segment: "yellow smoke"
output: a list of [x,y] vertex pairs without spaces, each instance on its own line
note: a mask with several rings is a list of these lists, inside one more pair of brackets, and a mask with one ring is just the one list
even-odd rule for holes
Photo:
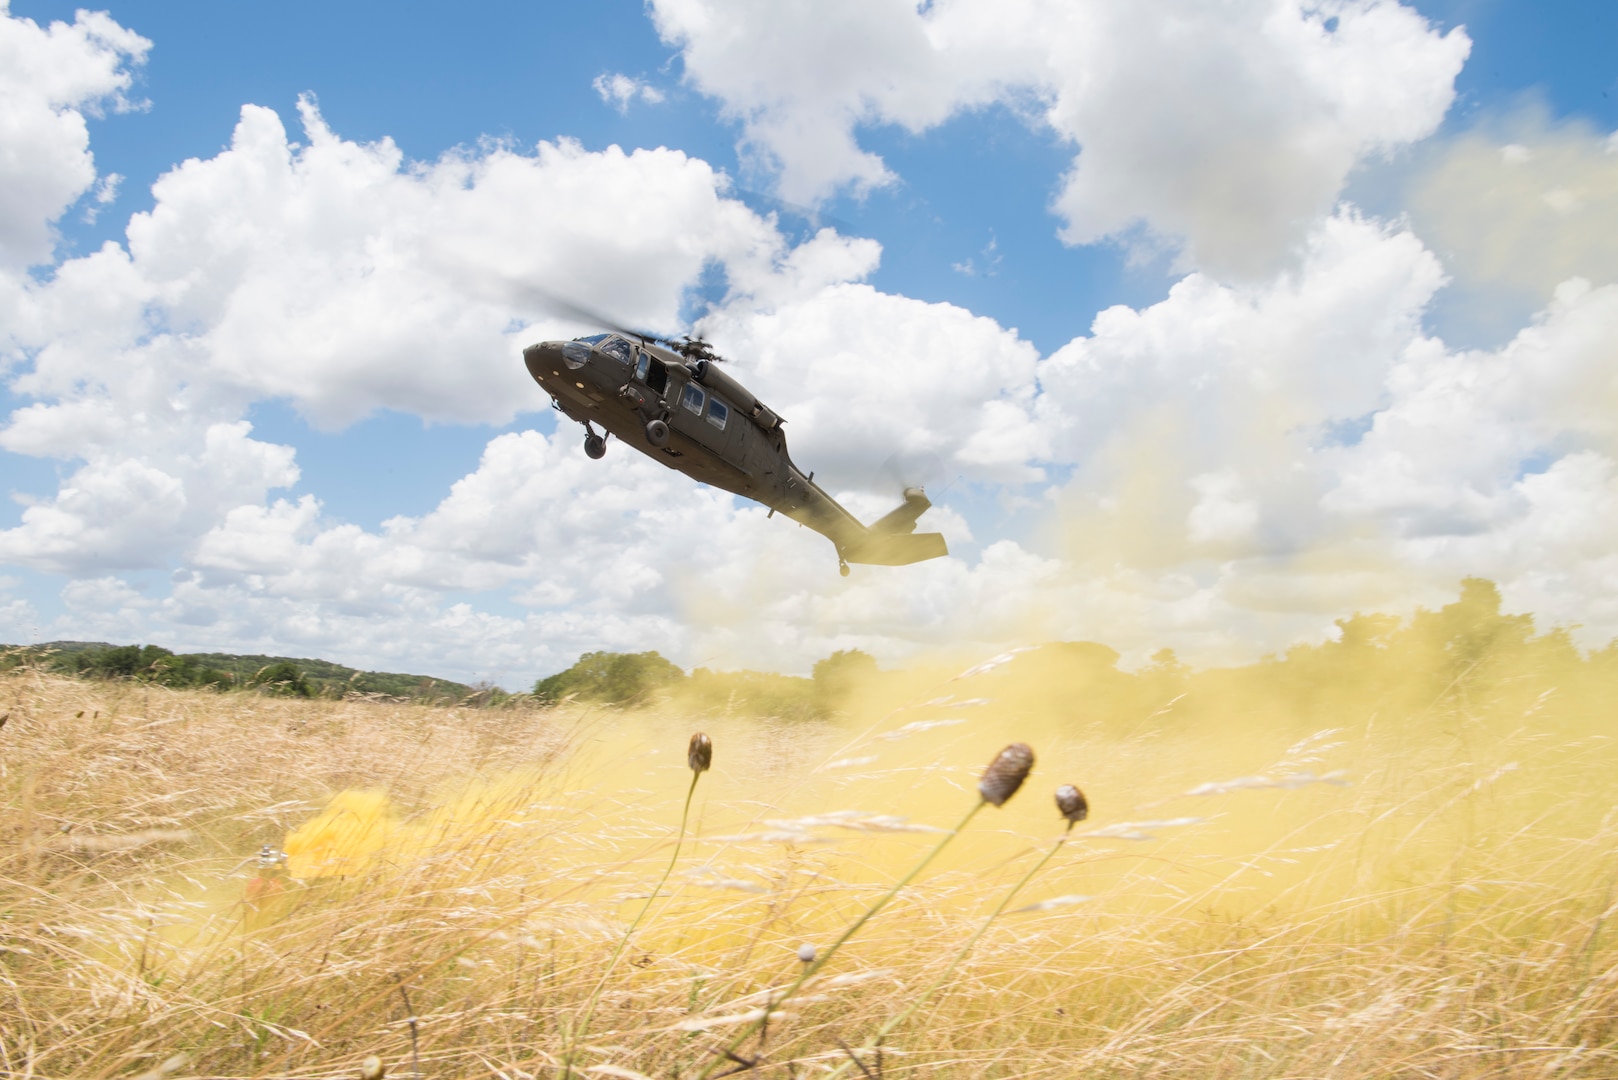
[[[1058,918],[1094,909],[1114,918],[1195,911],[1198,918],[1243,919],[1264,911],[1350,911],[1360,924],[1395,924],[1439,888],[1452,909],[1483,906],[1502,881],[1557,877],[1564,889],[1583,888],[1583,872],[1569,854],[1601,833],[1615,749],[1601,734],[1616,671],[1607,654],[1583,658],[1557,633],[1536,636],[1529,618],[1502,614],[1492,585],[1470,582],[1459,601],[1404,622],[1380,615],[1344,620],[1340,640],[1243,668],[1192,673],[1167,656],[1135,674],[1118,670],[1116,653],[1100,644],[1047,644],[977,670],[922,664],[872,680],[840,722],[785,723],[741,715],[680,715],[673,705],[578,715],[574,747],[557,768],[510,771],[449,792],[409,818],[378,792],[346,792],[286,840],[291,875],[306,878],[388,871],[516,904],[544,895],[573,906],[544,924],[603,932],[634,913],[668,856],[687,783],[684,742],[699,727],[715,738],[715,769],[699,783],[689,840],[660,916],[642,934],[649,948],[680,948],[687,957],[715,956],[762,932],[810,938],[843,926],[870,889],[889,881],[970,805],[981,768],[1008,741],[1030,742],[1039,758],[1029,785],[1003,809],[985,811],[936,864],[918,895],[936,919],[982,911],[1063,828],[1051,799],[1058,784],[1075,783],[1088,793],[1094,814],[1023,899],[1030,904],[1081,896],[1093,899],[1018,917]],[[1380,898],[1356,909],[1352,897]]]
[[301,879],[356,874],[366,869],[374,858],[388,845],[393,829],[392,805],[384,792],[373,790],[350,790],[337,794],[319,815],[289,833],[283,845],[289,875]]

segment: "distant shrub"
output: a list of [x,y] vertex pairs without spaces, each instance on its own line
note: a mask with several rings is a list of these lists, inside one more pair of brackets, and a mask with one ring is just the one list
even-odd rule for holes
[[315,690],[302,670],[290,661],[282,661],[267,666],[256,673],[250,684],[262,692],[281,696],[310,697],[315,696]]
[[630,654],[599,651],[584,654],[570,669],[537,681],[533,694],[540,703],[552,704],[570,696],[589,701],[628,706],[644,703],[655,692],[677,684],[685,678],[683,670],[654,651]]
[[816,663],[812,670],[813,689],[816,708],[821,711],[832,711],[842,707],[859,688],[880,674],[876,661],[872,656],[858,649],[837,651]]
[[820,713],[814,681],[806,678],[752,671],[717,672],[698,667],[678,690],[678,699],[683,703],[706,712],[720,712],[794,720],[810,719]]

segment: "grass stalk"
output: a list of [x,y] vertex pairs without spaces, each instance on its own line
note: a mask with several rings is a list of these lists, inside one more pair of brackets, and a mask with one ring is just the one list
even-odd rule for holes
[[781,996],[766,1003],[763,1016],[749,1024],[728,1044],[720,1050],[698,1075],[697,1080],[707,1080],[722,1063],[738,1059],[737,1050],[767,1022],[769,1013],[780,1009],[816,974],[830,962],[840,948],[917,876],[970,822],[989,801],[980,797],[960,821],[897,882],[844,931],[831,946],[818,954],[815,960],[807,964],[796,980],[788,986]]
[[696,787],[703,770],[693,769],[692,778],[685,797],[679,829],[674,850],[662,876],[633,922],[619,941],[603,970],[589,998],[583,1018],[570,1034],[560,1073],[562,1080],[569,1080],[573,1075],[573,1064],[579,1047],[585,1039],[601,994],[618,961],[668,880],[677,862],[687,827],[690,808]]
[[[901,1012],[889,1018],[861,1048],[862,1052],[877,1048],[882,1044],[886,1036],[921,1008],[942,985],[947,982],[984,934],[1017,895],[1047,864],[1066,843],[1075,822],[1069,821],[1063,833],[1036,863],[1016,882],[958,951],[944,971]],[[849,1056],[830,1075],[826,1080],[836,1080],[846,1074],[852,1065],[866,1073],[865,1067],[853,1052],[844,1047]]]

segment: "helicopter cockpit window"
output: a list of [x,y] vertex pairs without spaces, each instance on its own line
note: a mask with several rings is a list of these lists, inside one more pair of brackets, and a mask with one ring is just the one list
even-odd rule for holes
[[702,411],[705,396],[702,390],[693,383],[688,383],[682,394],[682,405],[691,412],[700,415]]
[[635,378],[643,382],[646,382],[650,364],[650,357],[648,353],[643,350],[639,353],[635,370]]
[[632,361],[633,349],[629,342],[619,337],[613,337],[600,346],[600,351],[626,365]]
[[706,418],[708,422],[717,428],[724,430],[728,417],[728,407],[717,399],[710,399]]
[[612,335],[606,333],[598,333],[600,334],[591,335],[577,338],[573,340],[593,345],[598,344]]

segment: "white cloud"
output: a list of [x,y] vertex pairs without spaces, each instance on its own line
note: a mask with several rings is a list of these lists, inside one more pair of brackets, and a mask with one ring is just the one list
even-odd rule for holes
[[[298,477],[292,448],[250,439],[251,424],[242,421],[207,425],[194,449],[172,431],[166,445],[135,442],[89,450],[90,459],[64,482],[53,498],[26,506],[19,526],[0,531],[0,562],[71,574],[105,570],[162,566],[212,522],[220,507],[263,499],[268,490],[293,484]],[[46,409],[29,415],[72,422],[74,410],[59,418]]]
[[1406,610],[1413,601],[1435,602],[1466,573],[1495,578],[1510,603],[1552,622],[1581,623],[1591,643],[1618,634],[1618,585],[1610,535],[1600,532],[1616,511],[1612,477],[1618,450],[1618,287],[1567,281],[1540,316],[1498,351],[1456,351],[1424,333],[1419,319],[1444,279],[1436,259],[1410,235],[1344,214],[1317,229],[1302,269],[1259,288],[1232,288],[1192,274],[1149,309],[1103,311],[1091,332],[1040,364],[1038,411],[1057,456],[1078,466],[1062,500],[1072,580],[1133,594],[1142,625],[1179,627],[1180,645],[1205,658],[1242,659],[1261,641],[1272,646],[1329,631],[1330,619],[1352,608]]
[[1056,458],[1096,469],[1128,468],[1136,448],[1197,463],[1191,475],[1241,463],[1285,460],[1295,449],[1322,438],[1328,425],[1366,415],[1383,403],[1389,370],[1419,331],[1422,311],[1445,279],[1438,261],[1412,236],[1344,212],[1320,224],[1309,238],[1302,267],[1259,287],[1227,286],[1202,273],[1178,281],[1164,301],[1140,310],[1119,306],[1099,313],[1090,333],[1061,348],[1040,366],[1040,413],[1051,434]]
[[[1315,231],[1303,269],[1263,287],[1229,288],[1194,274],[1156,306],[1103,312],[1091,333],[1045,360],[993,322],[848,283],[810,285],[761,314],[745,296],[710,320],[749,362],[743,377],[790,413],[796,459],[843,485],[856,512],[876,513],[892,502],[866,468],[897,445],[937,446],[950,467],[984,480],[1025,480],[1042,461],[1076,469],[1060,500],[1067,544],[1057,558],[990,536],[980,554],[838,578],[825,540],[620,449],[590,463],[570,436],[506,435],[491,442],[479,467],[426,516],[394,519],[376,532],[323,522],[313,499],[237,509],[202,540],[173,602],[223,613],[211,632],[256,632],[382,658],[468,673],[485,656],[522,679],[561,667],[584,648],[658,648],[684,662],[797,669],[838,648],[862,647],[890,660],[922,647],[992,648],[1009,641],[1104,639],[1137,661],[1167,643],[1198,663],[1238,660],[1328,631],[1346,611],[1442,602],[1461,575],[1480,572],[1501,582],[1509,603],[1555,621],[1583,621],[1589,641],[1618,632],[1618,567],[1609,538],[1618,509],[1618,446],[1605,400],[1615,368],[1601,350],[1618,324],[1618,291],[1568,286],[1537,323],[1496,353],[1455,353],[1422,333],[1420,315],[1444,280],[1436,260],[1411,235],[1343,213]],[[455,594],[509,597],[525,614],[455,613]],[[945,507],[923,522],[965,540],[965,525]],[[995,447],[1002,460],[968,460],[975,446]],[[392,639],[410,625],[413,654]],[[471,637],[456,640],[444,627],[466,623]]]
[[14,270],[48,261],[54,243],[50,225],[97,180],[84,114],[106,107],[129,108],[124,92],[131,84],[130,66],[142,64],[152,43],[114,22],[106,13],[77,12],[73,23],[54,22],[43,28],[31,19],[10,16],[8,0],[0,0],[0,193],[0,269]]
[[[255,442],[240,421],[214,426],[206,453],[177,438],[161,460],[131,452],[127,432],[163,443],[165,427],[148,419],[126,429],[92,402],[22,413],[5,436],[40,452],[64,449],[75,430],[101,454],[3,540],[10,560],[96,578],[99,566],[153,564],[166,549],[181,567],[165,597],[102,585],[74,597],[73,621],[132,639],[323,655],[363,665],[523,684],[589,649],[657,649],[684,662],[799,670],[837,648],[863,647],[890,661],[924,646],[971,649],[1058,638],[1105,639],[1136,661],[1167,643],[1198,663],[1234,660],[1325,632],[1347,610],[1441,602],[1460,575],[1480,572],[1501,581],[1509,604],[1584,626],[1592,639],[1618,632],[1618,571],[1609,540],[1618,502],[1611,350],[1618,318],[1618,289],[1568,284],[1537,322],[1494,353],[1454,352],[1422,332],[1420,317],[1445,278],[1437,261],[1411,234],[1342,212],[1314,230],[1301,268],[1261,286],[1232,287],[1192,274],[1155,306],[1101,312],[1091,332],[1046,359],[995,322],[850,282],[875,266],[875,246],[825,233],[776,262],[739,262],[736,297],[705,326],[739,363],[732,371],[787,414],[794,453],[869,518],[896,500],[876,461],[937,455],[947,473],[986,484],[1035,484],[1050,464],[1073,472],[1057,497],[1066,541],[1055,554],[987,534],[980,554],[839,577],[824,539],[614,445],[602,463],[584,458],[574,431],[500,435],[433,511],[368,530],[327,520],[315,496],[266,497],[296,479],[290,450]],[[923,521],[963,544],[971,531],[946,505]]]
[[1241,478],[1233,472],[1225,471],[1198,474],[1190,477],[1189,484],[1198,497],[1187,518],[1188,539],[1195,545],[1238,543],[1250,539],[1259,520],[1259,507],[1251,500],[1243,497]]
[[621,114],[626,114],[630,105],[637,99],[650,104],[658,104],[666,100],[663,92],[643,80],[620,73],[602,73],[591,84],[603,101],[613,107]]
[[11,644],[36,644],[41,622],[37,609],[25,599],[8,595],[17,583],[15,578],[0,578],[0,643]]
[[743,303],[711,317],[704,325],[743,365],[736,371],[759,396],[790,421],[786,430],[795,460],[833,487],[882,493],[891,504],[898,501],[897,484],[877,467],[892,455],[937,456],[948,478],[961,474],[974,481],[1023,483],[1043,477],[1035,461],[1047,455],[1041,430],[1030,421],[1035,398],[1036,349],[996,323],[949,304],[927,303],[878,291],[868,285],[843,282],[809,290],[760,312]]
[[[1618,572],[1610,540],[1618,513],[1618,285],[1565,280],[1538,318],[1499,350],[1458,352],[1421,327],[1446,270],[1414,233],[1333,206],[1344,172],[1365,155],[1421,136],[1444,111],[1465,38],[1439,38],[1407,8],[1371,2],[1312,9],[1237,0],[1215,27],[1203,6],[1175,8],[1210,45],[1194,64],[1132,8],[978,4],[860,4],[839,11],[872,34],[849,45],[822,12],[769,9],[801,37],[781,45],[764,13],[667,0],[657,17],[684,36],[691,78],[737,106],[753,140],[808,186],[883,181],[886,169],[853,141],[859,123],[896,122],[919,131],[970,105],[1013,99],[1080,143],[1080,158],[1060,203],[1075,240],[1147,226],[1187,238],[1199,260],[1248,274],[1190,273],[1156,305],[1102,311],[1087,334],[1047,357],[992,320],[873,288],[880,246],[825,230],[796,248],[725,192],[725,177],[675,150],[590,152],[562,140],[524,152],[496,142],[413,163],[392,144],[343,141],[306,100],[299,146],[271,110],[247,105],[227,150],[168,172],[120,244],[57,265],[48,280],[0,282],[12,392],[32,397],[0,431],[0,449],[67,461],[67,479],[0,535],[0,561],[70,575],[57,634],[326,656],[365,666],[527,682],[590,648],[658,649],[683,661],[798,669],[837,648],[862,647],[890,660],[924,645],[989,649],[1011,641],[1097,637],[1138,657],[1168,643],[1199,662],[1244,658],[1315,633],[1352,608],[1440,601],[1466,572],[1496,577],[1512,604],[1607,635],[1618,631]],[[869,518],[898,500],[882,461],[933,459],[975,493],[999,485],[1057,508],[1059,541],[1011,541],[944,505],[921,523],[945,531],[965,556],[838,577],[827,541],[615,445],[603,463],[584,458],[574,429],[501,435],[432,510],[368,529],[332,521],[301,481],[293,448],[254,439],[244,416],[252,402],[281,398],[328,428],[388,407],[438,421],[502,421],[545,403],[517,360],[523,343],[577,329],[546,311],[545,289],[636,323],[673,329],[687,290],[718,266],[733,290],[700,328],[737,363],[731,370],[786,417],[795,459]],[[728,45],[710,20],[723,17],[762,53],[715,76]],[[1575,219],[1599,200],[1565,182],[1568,199],[1543,211]],[[134,567],[172,570],[168,586],[116,575]],[[1257,275],[1282,248],[1298,255],[1290,270]],[[27,620],[32,609],[4,599],[0,619]],[[1163,86],[1131,81],[1157,65]],[[1181,174],[1217,181],[1181,190]]]
[[1152,5],[1110,0],[1079,5],[1058,0],[946,0],[919,6],[906,0],[840,0],[812,5],[758,5],[732,0],[652,0],[653,16],[664,40],[682,49],[688,79],[744,125],[744,147],[778,170],[786,198],[812,202],[847,184],[860,191],[895,180],[885,164],[856,141],[860,127],[891,123],[919,133],[967,109],[1002,104],[1045,123],[1080,151],[1054,203],[1068,243],[1134,236],[1142,226],[1150,243],[1183,246],[1187,264],[1257,278],[1282,263],[1320,215],[1330,212],[1354,164],[1432,133],[1453,99],[1453,82],[1471,46],[1462,30],[1439,36],[1416,11],[1386,0],[1350,0],[1322,5],[1289,0],[1187,1]]
[[[308,145],[295,149],[273,110],[246,106],[229,149],[208,161],[189,160],[157,181],[155,210],[134,216],[129,227],[130,292],[155,308],[142,314],[161,331],[149,336],[149,352],[167,347],[175,368],[205,367],[208,381],[243,398],[284,397],[324,426],[340,426],[378,408],[395,408],[442,420],[506,422],[530,395],[517,355],[535,331],[560,332],[537,290],[550,289],[640,323],[673,327],[682,290],[709,261],[770,259],[779,240],[754,214],[717,194],[719,178],[706,164],[668,150],[587,153],[573,143],[541,144],[531,157],[499,145],[411,166],[389,140],[363,146],[335,137],[308,100],[300,104]],[[59,378],[47,358],[18,387],[28,393],[58,392],[83,366],[71,361]]]
[[781,236],[743,205],[721,197],[722,175],[674,150],[586,152],[573,143],[542,144],[530,155],[496,143],[412,165],[389,140],[363,146],[335,136],[308,100],[299,103],[308,144],[293,146],[274,111],[247,105],[228,148],[211,159],[187,161],[156,181],[154,210],[131,218],[127,250],[115,244],[61,264],[50,280],[0,286],[0,302],[13,311],[12,391],[37,400],[14,411],[0,435],[4,450],[84,462],[55,496],[27,507],[20,526],[0,533],[0,559],[59,573],[163,565],[237,507],[258,508],[268,491],[297,481],[291,450],[250,439],[241,415],[253,401],[288,400],[318,424],[334,428],[386,407],[436,420],[504,422],[547,403],[519,362],[523,344],[578,331],[548,312],[547,290],[642,325],[674,327],[684,290],[716,262],[763,289],[775,278],[812,280],[851,264],[829,235],[802,261],[771,269],[786,254]]

